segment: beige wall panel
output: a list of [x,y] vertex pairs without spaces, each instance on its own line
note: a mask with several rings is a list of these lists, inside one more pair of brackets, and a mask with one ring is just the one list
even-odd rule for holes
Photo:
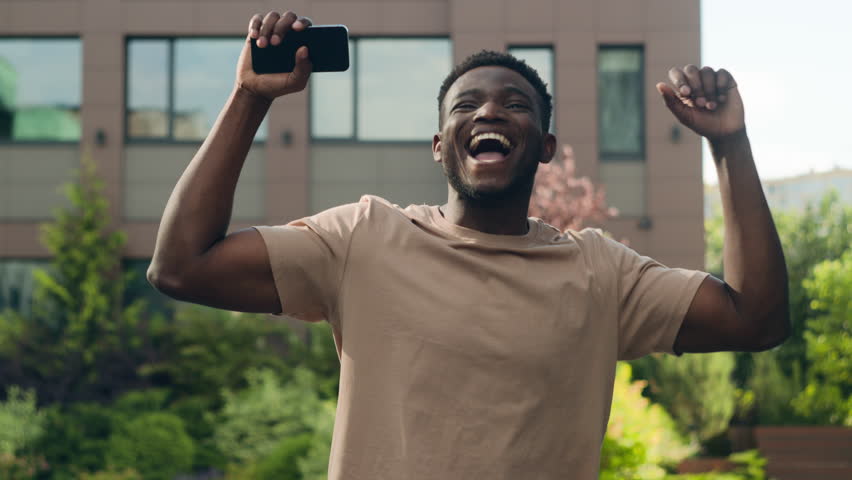
[[309,213],[313,214],[336,206],[358,202],[361,197],[366,194],[378,195],[379,189],[375,181],[371,182],[325,182],[313,184],[310,193],[310,206]]
[[597,103],[597,69],[595,64],[590,65],[558,65],[556,69],[556,79],[557,87],[555,91],[558,97],[560,103]]
[[601,183],[606,189],[607,205],[617,208],[620,216],[627,217],[640,217],[646,215],[646,194],[645,181],[642,179],[610,178],[604,178]]
[[591,32],[596,30],[598,22],[598,11],[597,0],[561,0],[556,1],[555,28],[563,32],[572,31],[582,31]]
[[15,220],[28,221],[48,220],[53,218],[53,212],[56,208],[70,206],[70,202],[61,190],[62,182],[51,183],[45,182],[43,183],[21,183],[6,185],[7,194],[10,198],[10,203],[6,220],[17,221]]
[[309,178],[309,152],[310,148],[303,142],[295,142],[291,146],[274,145],[267,145],[266,156],[269,160],[266,164],[266,177],[269,182],[307,182]]
[[560,134],[556,157],[558,159],[562,157],[562,148],[564,144],[568,144],[572,147],[578,176],[586,176],[597,182],[600,177],[599,170],[600,164],[598,160],[598,150],[597,143],[581,142],[573,142],[570,137]]
[[442,166],[434,161],[431,150],[431,145],[389,146],[379,151],[378,178],[379,182],[396,182],[433,183],[443,183],[445,178],[443,174]]
[[107,69],[114,68],[123,68],[124,54],[124,39],[121,32],[86,32],[86,41],[82,42],[83,60],[83,68]]
[[533,45],[537,46],[544,45],[554,45],[554,41],[553,32],[546,30],[541,30],[539,31],[514,31],[506,32],[505,37],[506,46],[516,46]]
[[314,144],[311,150],[310,171],[310,181],[315,184],[325,182],[345,182],[349,181],[362,182],[374,182],[378,176],[378,169],[381,145],[366,145],[360,146],[356,144],[338,145],[328,145]]
[[700,0],[645,0],[644,15],[646,19],[646,27],[649,31],[675,29],[684,30],[690,30],[684,37],[700,37],[692,32],[698,32],[700,28]]
[[528,0],[524,1],[508,0],[504,0],[506,12],[504,22],[506,31],[511,32],[545,32],[549,34],[556,29],[555,6],[556,0]]
[[447,199],[447,187],[446,183],[418,183],[395,182],[380,185],[377,195],[404,208],[409,205],[413,204],[417,205],[424,204],[434,205],[439,204],[444,204]]
[[[250,18],[257,13],[264,15],[269,11],[263,1],[241,0],[237,2],[199,1],[196,9],[195,32],[202,34],[236,34],[247,35]],[[279,14],[283,8],[292,10],[299,15],[304,15],[292,5],[291,1],[278,8]]]
[[311,19],[318,24],[343,24],[348,27],[350,35],[363,35],[374,34],[381,29],[380,12],[384,2],[377,1],[331,1],[315,2],[311,4]]
[[696,144],[688,144],[684,142],[677,144],[650,142],[647,147],[647,162],[649,178],[671,178],[688,179],[695,182],[700,183],[702,174],[702,164],[700,146]]
[[[174,184],[136,182],[125,185],[124,194],[124,216],[127,221],[136,221],[157,220],[161,219],[167,202],[172,193]],[[264,185],[254,182],[238,182],[234,197],[234,206],[232,212],[232,218],[237,220],[254,219],[261,220],[265,218],[263,209],[264,193]]]
[[502,33],[455,33],[452,38],[453,42],[453,64],[457,64],[470,55],[478,52],[482,49],[500,51],[505,51],[505,39]]
[[[117,64],[112,67],[98,68],[91,67],[83,70],[83,93],[82,102],[87,107],[109,105],[112,111],[122,108],[124,99],[123,70],[120,64]],[[119,132],[122,125],[120,123],[115,126],[115,130]]]
[[491,0],[449,0],[450,4],[450,20],[452,32],[476,32],[483,33],[502,32],[504,29],[504,17],[506,14],[506,8],[503,2]]
[[598,129],[597,124],[597,103],[592,103],[588,102],[578,103],[573,102],[568,104],[563,103],[557,104],[560,109],[560,113],[557,124],[559,129],[560,137],[568,139],[570,143],[595,143],[597,140]]
[[664,179],[655,179],[650,182],[650,188],[648,194],[648,213],[654,218],[666,217],[670,218],[679,217],[694,218],[703,216],[703,189],[701,183],[693,177],[680,179],[674,178]]
[[640,20],[645,18],[644,12],[646,7],[646,0],[598,0],[597,3],[599,11],[598,18],[598,27],[600,33],[620,32],[635,32],[640,33],[644,31],[644,23]]
[[43,247],[39,241],[40,229],[39,223],[0,223],[0,257],[9,258],[45,258],[49,256],[49,252]]
[[605,45],[630,45],[645,44],[645,32],[641,31],[598,31],[596,37],[597,43]]
[[143,0],[123,2],[122,23],[127,34],[184,34],[195,31],[196,17],[199,7],[197,3],[184,0],[177,0],[169,2],[167,8],[161,1]]
[[444,35],[449,32],[449,4],[445,1],[423,1],[401,2],[384,2],[380,9],[382,32],[386,34],[419,35],[417,34]]
[[668,77],[668,70],[672,67],[682,67],[691,63],[699,65],[700,61],[700,38],[687,31],[648,31],[646,35],[646,70],[656,77],[662,77],[657,81],[665,81]]
[[0,30],[5,31],[10,30],[12,25],[11,12],[11,2],[0,2]]
[[73,170],[79,167],[79,160],[80,156],[78,148],[74,146],[46,146],[6,146],[0,147],[0,163],[5,164],[8,176],[4,182],[10,185],[31,184],[58,184],[72,180]]
[[556,36],[555,48],[556,64],[561,67],[569,68],[574,65],[581,65],[595,67],[597,59],[597,43],[595,35],[591,32],[585,31],[561,31]]
[[9,17],[10,21],[7,33],[35,34],[46,35],[63,35],[67,34],[74,35],[79,33],[81,25],[81,10],[79,2],[64,0],[30,0],[26,1],[17,1],[9,2]]
[[[124,182],[129,184],[136,183],[161,183],[173,188],[197,152],[199,147],[192,145],[153,145],[131,144],[125,148]],[[242,169],[239,182],[259,182],[265,179],[263,165],[266,161],[262,145],[255,145],[249,152]]]
[[682,218],[672,217],[654,218],[654,224],[650,232],[652,244],[661,246],[659,251],[663,251],[674,254],[687,255],[697,254],[703,259],[704,243],[704,236],[703,217],[699,215],[694,218]]
[[266,190],[266,218],[268,222],[281,223],[285,223],[295,219],[301,218],[309,214],[309,209],[308,205],[310,184],[303,182],[298,182],[294,183],[268,183]]
[[645,175],[646,167],[644,162],[633,162],[629,161],[619,162],[610,161],[599,163],[600,183],[606,188],[608,204],[617,208],[622,216],[643,216],[648,213],[646,204],[647,194],[647,181]]
[[122,2],[114,0],[80,0],[79,3],[81,9],[82,21],[84,30],[87,34],[97,32],[113,32],[117,33],[121,31],[121,14]]

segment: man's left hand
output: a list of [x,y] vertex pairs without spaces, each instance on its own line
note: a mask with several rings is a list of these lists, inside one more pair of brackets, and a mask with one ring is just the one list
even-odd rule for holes
[[665,83],[659,83],[655,86],[662,95],[667,106],[682,124],[711,141],[718,140],[742,132],[745,128],[743,103],[732,75],[723,68],[716,71],[709,67],[699,68],[691,64],[681,68],[672,68],[669,72],[669,78],[673,86]]

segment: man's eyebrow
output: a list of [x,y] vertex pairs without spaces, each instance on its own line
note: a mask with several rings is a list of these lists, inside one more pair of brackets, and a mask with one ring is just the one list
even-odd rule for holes
[[[530,102],[532,102],[532,99],[527,92],[516,86],[512,85],[507,85],[504,89],[512,93],[521,95]],[[482,89],[476,88],[465,90],[457,94],[454,98],[460,98],[468,95],[475,96],[480,96],[484,93]]]

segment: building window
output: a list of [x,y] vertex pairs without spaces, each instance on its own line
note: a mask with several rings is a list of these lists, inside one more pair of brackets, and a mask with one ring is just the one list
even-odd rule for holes
[[314,140],[386,141],[428,141],[438,129],[438,111],[436,99],[440,85],[452,67],[452,50],[450,40],[445,38],[412,38],[400,39],[378,38],[350,39],[350,70],[346,72],[324,73],[314,74],[311,79],[311,135]]
[[[554,90],[555,81],[554,70],[554,52],[552,46],[509,46],[508,53],[522,60],[537,71],[542,80],[546,83],[548,93],[555,99]],[[551,114],[550,133],[555,133],[555,115]]]
[[54,274],[54,269],[49,260],[45,259],[0,259],[0,313],[9,308],[25,317],[31,316],[36,283],[33,272],[37,269],[43,269]]
[[602,159],[620,159],[643,160],[645,155],[644,148],[644,91],[643,70],[644,54],[642,46],[604,46],[599,49],[598,62],[599,136],[599,150]]
[[41,142],[78,142],[81,136],[80,109],[82,92],[81,47],[80,40],[76,38],[0,38],[0,142],[36,141]]
[[[203,141],[209,133],[234,86],[236,64],[245,41],[244,37],[232,38],[132,38],[127,41],[126,133],[128,141],[183,141],[196,142]],[[255,138],[256,142],[265,140],[268,132],[267,119],[263,119]]]

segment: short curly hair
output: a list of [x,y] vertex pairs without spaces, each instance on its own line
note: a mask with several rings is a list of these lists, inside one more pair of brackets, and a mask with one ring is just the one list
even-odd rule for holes
[[547,91],[547,87],[536,70],[520,59],[510,54],[496,51],[483,50],[469,56],[457,65],[453,69],[444,80],[440,88],[438,96],[439,120],[439,126],[443,123],[442,108],[444,99],[448,91],[454,82],[465,73],[475,68],[486,66],[500,66],[513,70],[525,78],[533,87],[540,97],[541,115],[541,121],[544,132],[549,131],[552,111],[552,97]]

